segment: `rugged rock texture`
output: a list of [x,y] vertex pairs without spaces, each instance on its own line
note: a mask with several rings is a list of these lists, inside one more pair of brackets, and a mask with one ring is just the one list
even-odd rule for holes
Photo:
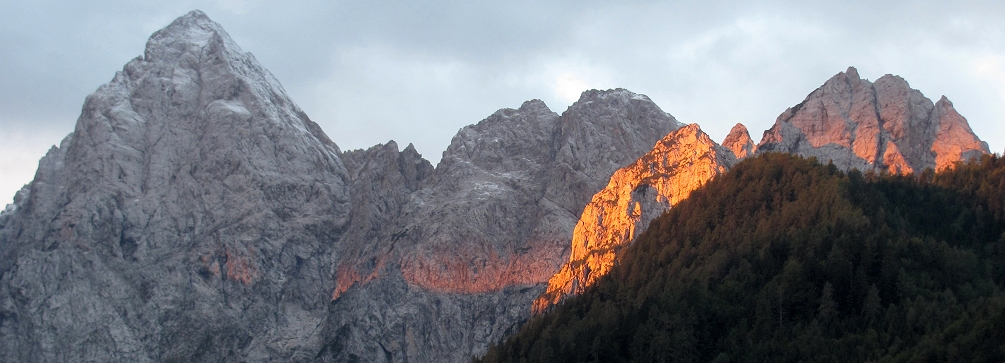
[[[344,153],[290,100],[279,84],[250,54],[242,51],[220,26],[195,10],[150,37],[144,56],[133,60],[87,99],[75,131],[41,160],[34,180],[16,195],[15,203],[0,213],[0,361],[177,361],[462,362],[483,351],[529,317],[531,304],[553,281],[545,302],[581,289],[610,267],[612,256],[655,216],[736,161],[731,151],[716,145],[695,126],[683,127],[646,97],[625,90],[589,91],[560,116],[536,100],[497,113],[458,132],[435,170],[411,145],[400,151],[394,142]],[[944,165],[986,150],[945,98],[933,105],[892,75],[871,84],[843,73],[784,115],[760,148],[834,156],[849,165],[894,165],[902,169]],[[731,136],[729,146],[749,155],[754,149],[741,125]]]
[[589,91],[561,117],[536,100],[502,111],[459,131],[436,170],[410,146],[400,151],[394,142],[344,153],[288,98],[279,83],[215,23],[196,10],[151,36],[144,56],[130,61],[116,77],[89,97],[73,134],[41,160],[37,176],[0,215],[0,361],[467,361],[529,317],[531,303],[568,255],[568,239],[583,207],[618,167],[632,162],[680,124],[645,97],[623,90]]
[[356,284],[338,294],[322,334],[328,343],[317,357],[322,361],[466,361],[517,328],[518,324],[529,317],[531,303],[544,289],[544,285],[568,257],[569,239],[582,208],[619,166],[629,164],[650,149],[659,137],[681,126],[646,97],[619,89],[587,92],[560,117],[539,100],[528,101],[518,109],[503,109],[477,124],[463,128],[452,141],[434,172],[410,198],[392,229],[373,239],[394,248],[385,263],[370,263],[378,269],[376,274],[359,273]]
[[722,143],[722,146],[732,151],[735,156],[739,159],[742,159],[755,153],[757,148],[750,137],[747,129],[742,123],[737,123],[730,131]]
[[[636,231],[644,230],[650,221],[679,200],[674,198],[687,195],[702,183],[731,167],[737,160],[758,152],[786,152],[818,157],[825,162],[830,161],[844,169],[880,170],[896,173],[908,173],[931,168],[938,170],[950,167],[956,162],[989,152],[987,145],[975,136],[964,118],[956,112],[946,97],[934,104],[899,77],[887,75],[873,83],[860,79],[854,67],[838,74],[808,96],[806,100],[782,114],[771,129],[766,131],[760,145],[755,147],[742,123],[735,125],[719,147],[693,125],[669,135],[651,152],[634,164],[618,171],[604,190],[596,194],[581,216],[574,232],[570,260],[550,279],[548,289],[534,302],[533,310],[539,313],[568,295],[580,293],[610,269],[620,248],[634,240]],[[645,164],[655,155],[662,155],[662,169]],[[667,143],[676,137],[688,142],[677,141],[671,149]],[[689,148],[695,151],[680,152]]]
[[910,88],[907,82],[898,76],[885,75],[874,83],[860,79],[856,69],[850,66],[847,71],[835,75],[822,86],[808,95],[804,101],[780,114],[772,128],[766,131],[758,147],[758,151],[787,152],[816,157],[825,162],[830,161],[844,169],[878,170],[900,173],[919,172],[927,168],[941,170],[952,166],[954,162],[989,153],[988,146],[974,135],[965,118],[957,113],[949,100],[944,97],[934,104],[920,92]]
[[737,159],[730,150],[715,143],[694,123],[669,134],[657,143],[652,150],[631,164],[615,172],[606,188],[595,194],[581,215],[573,233],[571,255],[568,262],[550,279],[546,292],[535,300],[533,310],[538,313],[570,294],[578,294],[608,272],[613,265],[619,250],[634,240],[636,236],[647,228],[650,221],[678,202],[688,197],[691,192],[734,165]]
[[393,248],[402,235],[396,233],[396,226],[407,222],[400,221],[403,207],[410,201],[412,195],[433,174],[433,166],[420,156],[411,143],[400,153],[395,142],[391,141],[386,144],[374,146],[366,150],[355,150],[344,153],[342,157],[350,171],[351,182],[350,189],[352,211],[345,235],[338,243],[340,249],[339,262],[335,276],[336,286],[331,295],[332,300],[337,299],[355,284],[367,283],[382,276],[381,272],[390,263],[397,263]]
[[5,216],[0,236],[0,361],[45,362],[92,361],[243,361],[286,360],[304,346],[321,345],[315,331],[325,317],[334,284],[336,243],[348,225],[350,208],[348,174],[336,147],[287,96],[280,85],[251,55],[242,51],[218,25],[196,10],[151,36],[144,55],[129,62],[112,80],[87,98],[74,133],[41,161],[38,172],[13,213]]

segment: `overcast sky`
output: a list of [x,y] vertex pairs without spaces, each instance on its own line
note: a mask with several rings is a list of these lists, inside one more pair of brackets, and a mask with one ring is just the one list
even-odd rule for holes
[[899,75],[934,101],[945,94],[993,151],[1001,153],[1005,143],[1005,6],[1002,2],[888,2],[878,5],[871,1],[712,2],[518,1],[268,1],[246,0],[192,1],[30,1],[0,0],[0,205],[9,203],[15,191],[33,178],[39,157],[73,129],[85,97],[111,78],[126,62],[142,53],[148,36],[190,10],[201,9],[223,26],[245,51],[249,51],[282,82],[288,93],[343,150],[363,148],[395,139],[403,149],[409,142],[435,164],[457,129],[481,120],[499,108],[517,107],[525,100],[539,98],[560,114],[585,90],[622,87],[646,95],[683,123],[697,123],[717,141],[737,122],[746,124],[756,142],[782,111],[796,104],[831,76],[855,65],[863,78],[874,80],[887,73]]

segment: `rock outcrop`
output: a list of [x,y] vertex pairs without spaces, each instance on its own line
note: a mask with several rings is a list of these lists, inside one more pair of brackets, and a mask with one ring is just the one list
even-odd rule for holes
[[752,155],[756,152],[757,148],[750,137],[747,129],[742,123],[736,123],[730,131],[729,133],[723,141],[721,145],[732,151],[735,156],[739,159],[742,159]]
[[328,343],[319,354],[321,361],[466,361],[514,330],[529,317],[531,302],[542,292],[547,281],[569,257],[569,238],[584,206],[617,168],[643,156],[660,137],[681,125],[644,96],[620,89],[587,92],[560,117],[539,100],[527,101],[519,109],[503,109],[476,124],[463,128],[453,139],[435,170],[418,191],[414,192],[391,229],[372,239],[393,247],[391,256],[372,280],[369,273],[357,273],[359,282],[337,294],[322,334]]
[[929,168],[940,170],[950,167],[956,162],[989,153],[988,146],[973,133],[964,117],[958,114],[949,100],[943,96],[938,102],[934,103],[898,76],[885,75],[873,83],[860,78],[855,68],[849,67],[847,71],[836,75],[806,97],[804,101],[782,113],[771,128],[766,131],[758,147],[759,152],[787,152],[818,158],[823,162],[831,162],[843,169],[887,171],[893,173],[914,173]]
[[[694,125],[679,130],[669,135],[648,154],[635,163],[616,172],[605,189],[595,195],[574,229],[570,260],[550,280],[547,290],[534,301],[533,310],[539,313],[569,295],[578,294],[611,269],[620,249],[634,240],[637,233],[644,230],[650,221],[706,181],[731,167],[739,159],[761,152],[788,152],[835,163],[838,168],[910,173],[930,168],[940,170],[951,167],[954,163],[988,153],[988,146],[974,135],[967,122],[945,97],[934,104],[899,77],[887,75],[873,83],[860,79],[854,67],[833,77],[799,104],[783,113],[772,128],[766,131],[759,146],[754,145],[744,125],[736,124],[719,147]],[[654,164],[649,162],[658,156],[663,160]]]
[[538,313],[567,296],[580,293],[610,270],[620,249],[631,242],[648,227],[649,222],[675,204],[688,197],[691,192],[734,165],[737,159],[730,150],[715,143],[694,123],[668,134],[654,146],[652,150],[631,164],[616,171],[605,188],[594,195],[579,219],[572,236],[571,255],[560,271],[550,278],[547,290],[534,301],[533,310]]
[[62,362],[67,361],[254,361],[291,359],[313,344],[320,347],[316,328],[324,321],[334,282],[336,244],[350,220],[349,175],[337,147],[289,98],[281,86],[250,54],[242,51],[219,25],[195,10],[152,35],[143,56],[132,60],[109,82],[87,98],[73,134],[41,160],[34,182],[0,230],[0,361]]
[[410,145],[401,151],[393,141],[363,150],[343,152],[288,97],[277,80],[203,13],[194,10],[151,36],[143,56],[133,60],[88,98],[73,133],[42,157],[35,177],[0,215],[0,361],[172,361],[463,362],[513,331],[529,317],[535,298],[539,309],[589,285],[610,268],[616,253],[655,217],[742,157],[761,151],[786,151],[827,157],[843,165],[905,171],[944,166],[987,150],[945,98],[934,105],[897,77],[885,76],[872,85],[849,72],[840,74],[798,106],[784,113],[756,150],[742,125],[735,126],[724,147],[716,145],[695,125],[684,127],[645,96],[621,89],[587,91],[560,116],[537,99],[497,113],[457,133],[436,169]]
[[583,208],[616,169],[642,156],[661,136],[682,126],[645,97],[624,90],[590,91],[560,116],[538,101],[528,101],[518,109],[505,109],[459,132],[435,169],[410,145],[400,152],[395,142],[343,153],[287,96],[280,85],[250,54],[242,51],[220,26],[195,10],[150,37],[144,56],[131,60],[113,80],[88,97],[74,133],[42,159],[35,178],[0,215],[0,361],[466,361],[528,319],[530,304],[569,255],[568,239]]

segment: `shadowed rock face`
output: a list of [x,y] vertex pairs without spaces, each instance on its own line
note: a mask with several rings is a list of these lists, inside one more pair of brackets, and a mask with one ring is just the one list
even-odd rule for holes
[[535,99],[514,110],[508,108],[458,132],[436,170],[410,145],[400,152],[395,142],[342,153],[287,96],[278,82],[200,11],[183,16],[151,37],[144,56],[129,62],[113,80],[88,97],[74,133],[42,159],[35,179],[0,217],[0,361],[467,361],[529,317],[531,303],[568,255],[568,238],[583,207],[616,169],[642,156],[661,136],[681,126],[646,97],[623,90],[589,91],[561,117]]
[[349,287],[334,301],[323,334],[328,343],[317,357],[323,361],[466,361],[517,328],[517,324],[529,317],[531,303],[543,290],[546,282],[569,257],[569,237],[585,204],[619,166],[629,164],[649,150],[659,137],[681,126],[646,97],[622,89],[587,92],[561,116],[549,110],[541,100],[526,101],[519,109],[503,109],[477,124],[465,127],[454,137],[436,169],[403,207],[396,223],[379,239],[394,248],[375,279]]
[[0,317],[0,361],[240,361],[292,356],[308,342],[328,311],[338,240],[346,228],[350,213],[348,173],[337,148],[288,97],[277,81],[249,54],[242,51],[220,26],[195,10],[150,37],[144,56],[132,60],[109,82],[87,98],[74,133],[40,162],[39,171],[14,213],[6,217],[0,233]]
[[[601,275],[615,252],[663,210],[736,161],[730,150],[716,145],[694,125],[683,127],[644,96],[624,90],[588,91],[560,116],[535,99],[460,130],[435,169],[410,145],[401,151],[395,142],[343,153],[288,97],[280,85],[250,54],[242,51],[220,26],[195,10],[150,37],[144,56],[131,60],[115,78],[87,98],[75,131],[41,160],[35,178],[0,216],[0,361],[62,362],[67,361],[296,361],[343,362],[466,361],[517,328],[557,271],[572,271],[556,291],[567,293]],[[843,146],[859,159],[917,169],[916,159],[942,166],[981,151],[966,122],[945,98],[929,108],[895,77],[875,82],[878,105],[877,137],[869,138],[865,126],[844,129],[792,110],[769,149],[792,146],[796,153]],[[849,110],[840,90],[823,93],[820,110]],[[729,145],[748,154],[754,151],[748,137],[736,128]],[[911,140],[932,140],[918,149]]]
[[830,161],[842,169],[881,170],[896,173],[919,172],[927,168],[941,170],[950,167],[957,161],[989,153],[988,145],[975,136],[965,119],[957,113],[949,100],[944,97],[934,104],[920,92],[910,88],[906,81],[897,76],[885,75],[874,83],[860,79],[856,69],[850,66],[847,71],[835,75],[822,86],[808,95],[804,101],[781,114],[772,128],[766,131],[758,147],[758,151],[787,152],[817,157],[824,162]]
[[691,124],[668,134],[654,146],[652,150],[631,164],[616,171],[605,188],[594,195],[579,219],[572,236],[571,255],[560,271],[550,278],[547,291],[535,300],[532,310],[540,312],[568,295],[581,293],[610,270],[620,249],[631,242],[648,227],[649,222],[675,204],[688,197],[690,193],[717,175],[723,173],[736,163],[736,158],[730,150],[715,143],[695,124]]

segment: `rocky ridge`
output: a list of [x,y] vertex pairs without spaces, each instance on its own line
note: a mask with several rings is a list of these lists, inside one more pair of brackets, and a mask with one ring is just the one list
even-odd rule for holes
[[782,113],[771,128],[765,132],[757,151],[788,152],[832,162],[840,168],[908,173],[920,172],[928,168],[939,170],[951,167],[955,162],[990,153],[988,146],[973,133],[964,117],[957,113],[950,101],[944,96],[934,104],[919,91],[911,88],[906,81],[897,76],[885,75],[873,83],[860,78],[855,67],[849,67],[846,71],[835,75],[822,86],[809,94],[804,101]]
[[723,173],[735,164],[737,159],[732,151],[715,143],[695,124],[691,124],[668,134],[654,146],[652,150],[629,165],[616,171],[605,188],[593,196],[592,200],[583,211],[572,235],[572,250],[568,262],[563,265],[560,271],[550,278],[545,292],[534,301],[533,312],[541,312],[566,296],[580,293],[610,270],[620,249],[636,239],[637,235],[646,229],[650,221],[690,195],[690,193],[717,175]]
[[[650,220],[705,181],[736,163],[733,149],[748,155],[756,150],[740,124],[719,147],[695,126],[683,126],[645,96],[621,89],[587,91],[560,116],[536,99],[497,113],[457,133],[436,169],[410,145],[401,151],[393,141],[364,150],[342,152],[287,96],[278,81],[203,13],[194,10],[150,37],[144,56],[130,61],[116,77],[89,97],[74,132],[42,159],[36,175],[0,217],[0,361],[465,361],[509,333],[529,316],[532,302],[546,292],[564,294],[578,291],[609,268],[618,248],[629,242]],[[882,123],[905,156],[901,166],[929,162],[942,166],[980,151],[965,121],[945,98],[927,109],[926,116]],[[777,122],[771,143],[762,142],[757,152],[793,146],[792,152],[817,153],[802,131],[804,116]],[[933,140],[919,151],[910,148],[908,140]],[[893,165],[885,147],[881,165]],[[821,97],[843,100],[836,90]],[[920,123],[929,131],[912,131]]]
[[74,133],[42,160],[36,177],[0,217],[0,327],[1,361],[465,361],[505,335],[529,316],[529,306],[568,255],[568,238],[582,209],[615,170],[644,154],[661,136],[682,126],[646,97],[624,90],[590,91],[560,116],[536,99],[460,130],[436,169],[410,145],[400,152],[395,142],[343,153],[286,95],[278,81],[233,42],[224,30],[198,10],[182,17],[151,37],[144,56],[131,61],[111,82],[89,96]]
[[336,145],[292,102],[279,84],[250,54],[242,51],[219,25],[197,10],[178,19],[149,38],[144,55],[131,61],[109,82],[87,98],[73,134],[41,160],[34,182],[0,230],[0,361],[229,361],[287,359],[311,344],[320,345],[315,332],[327,313],[339,240],[350,218],[349,175]]
[[[974,135],[965,118],[957,113],[945,96],[934,104],[900,77],[885,75],[874,83],[860,79],[856,69],[850,66],[847,71],[837,74],[795,106],[781,114],[772,128],[766,131],[760,145],[754,145],[744,125],[737,123],[720,146],[705,137],[695,138],[690,126],[669,135],[648,154],[634,164],[617,171],[606,188],[595,196],[582,215],[573,235],[570,260],[550,279],[548,289],[535,300],[532,309],[537,314],[570,295],[578,294],[611,269],[621,248],[634,241],[637,231],[644,230],[650,221],[678,201],[672,197],[685,196],[702,183],[730,168],[736,160],[762,152],[784,152],[819,158],[822,162],[832,162],[843,170],[857,169],[897,173],[912,173],[930,168],[940,170],[951,167],[957,162],[989,153],[987,145]],[[675,146],[680,149],[669,150],[666,143],[676,135],[686,135],[688,140],[702,140]],[[674,161],[658,163],[656,168],[643,161],[655,155]],[[690,160],[695,153],[707,153],[700,164]],[[680,162],[681,154],[690,159]]]
[[628,164],[643,154],[662,136],[681,125],[642,95],[619,89],[603,91],[589,91],[560,116],[538,100],[527,101],[517,109],[504,109],[458,132],[432,174],[402,207],[396,223],[387,224],[386,232],[371,239],[392,247],[380,263],[369,263],[361,273],[345,277],[357,282],[337,295],[322,334],[328,343],[318,356],[320,361],[466,361],[517,328],[517,324],[529,317],[531,301],[543,291],[544,285],[568,257],[569,239],[582,208],[618,165]]

